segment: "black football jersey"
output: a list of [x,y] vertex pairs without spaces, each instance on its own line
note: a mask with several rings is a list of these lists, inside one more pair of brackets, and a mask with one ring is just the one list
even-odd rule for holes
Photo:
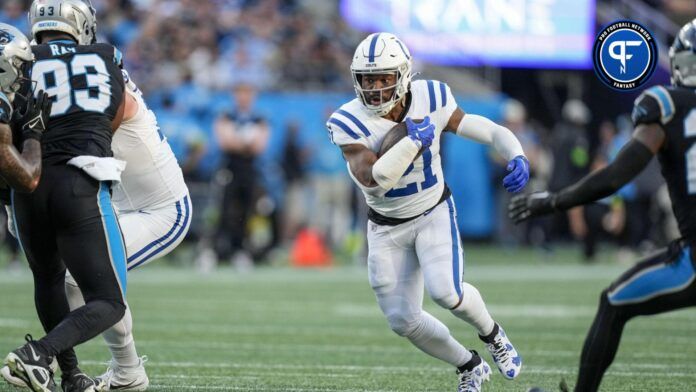
[[662,174],[666,181],[672,203],[672,207],[682,235],[690,243],[696,245],[696,90],[687,88],[667,86],[655,86],[646,90],[636,99],[632,115],[635,125],[656,123],[661,125],[664,130],[666,138],[662,148],[658,154]]
[[34,91],[44,90],[52,99],[53,103],[47,131],[42,139],[43,157],[44,163],[52,164],[65,162],[75,156],[86,155],[101,157],[112,156],[111,146],[112,134],[111,122],[116,116],[124,94],[124,82],[121,70],[121,53],[109,44],[78,45],[74,42],[67,40],[59,40],[32,47],[36,60],[32,67],[31,74]]

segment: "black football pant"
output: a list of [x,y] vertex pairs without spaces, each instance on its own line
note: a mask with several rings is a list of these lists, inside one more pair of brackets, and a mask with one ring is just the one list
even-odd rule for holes
[[220,219],[216,235],[215,250],[219,260],[227,260],[236,252],[244,249],[244,244],[247,234],[247,229],[248,221],[254,207],[254,193],[256,186],[256,174],[254,171],[246,172],[241,171],[233,172],[233,179],[225,186],[221,208]]
[[696,305],[696,275],[691,249],[680,241],[676,241],[667,249],[647,258],[629,270],[602,292],[598,311],[584,344],[577,383],[575,388],[575,392],[593,392],[597,391],[605,372],[612,362],[617,351],[625,324],[633,317],[658,314]]
[[[125,312],[126,264],[125,250],[116,216],[112,207],[108,183],[96,181],[77,168],[65,165],[45,165],[37,189],[31,194],[13,193],[13,206],[20,242],[25,252],[34,277],[35,291],[35,303],[39,318],[47,335],[38,341],[40,349],[52,357],[62,352],[73,353],[71,348],[100,334],[120,320]],[[77,282],[85,299],[86,305],[70,312],[64,286],[66,266]],[[60,363],[63,370],[77,367],[76,357],[72,354],[67,357],[75,363]]]

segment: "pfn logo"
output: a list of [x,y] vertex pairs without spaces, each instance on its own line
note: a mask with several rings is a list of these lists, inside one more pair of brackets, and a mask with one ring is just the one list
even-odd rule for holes
[[[617,60],[621,61],[620,73],[625,75],[626,71],[626,61],[631,59],[633,56],[633,54],[626,54],[626,46],[639,46],[644,42],[640,41],[615,41],[610,44],[608,49],[610,57]],[[618,54],[616,51],[617,46],[619,49]]]
[[637,88],[646,82],[652,76],[657,62],[657,49],[655,41],[647,29],[635,22],[629,21],[616,21],[604,28],[598,35],[594,45],[593,56],[595,72],[600,79],[611,88],[619,90],[631,90]]

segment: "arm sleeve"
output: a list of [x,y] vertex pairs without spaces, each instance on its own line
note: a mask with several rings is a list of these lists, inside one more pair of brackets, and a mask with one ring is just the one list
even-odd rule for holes
[[635,177],[646,167],[653,157],[653,154],[648,147],[636,139],[631,139],[620,151],[614,161],[605,167],[586,176],[577,183],[565,188],[558,192],[553,203],[554,208],[563,210],[598,200],[613,194]]
[[520,143],[510,130],[482,116],[470,114],[466,114],[462,119],[457,129],[457,135],[485,144],[493,146],[498,153],[504,158],[509,161],[517,156],[524,156],[524,152]]

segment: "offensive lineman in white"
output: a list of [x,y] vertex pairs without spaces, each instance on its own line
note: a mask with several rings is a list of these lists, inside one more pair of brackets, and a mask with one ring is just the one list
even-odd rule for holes
[[[442,82],[421,80],[411,81],[411,59],[408,49],[397,37],[388,33],[375,33],[363,40],[356,49],[351,66],[357,98],[344,105],[329,118],[327,125],[332,142],[340,147],[353,180],[362,191],[370,208],[367,234],[369,281],[392,330],[426,353],[456,367],[459,378],[458,392],[479,392],[491,373],[490,366],[474,351],[469,351],[453,338],[445,325],[422,309],[424,285],[433,300],[459,318],[475,327],[503,376],[508,379],[517,378],[521,369],[521,358],[500,326],[493,321],[476,287],[462,281],[464,257],[456,224],[456,212],[451,194],[444,181],[439,153],[441,132],[446,131],[493,146],[509,163],[508,174],[503,183],[508,191],[515,193],[523,189],[529,177],[529,166],[519,142],[509,130],[481,116],[466,114],[458,108],[448,86]],[[380,157],[376,155],[387,132],[405,118],[409,134]],[[417,125],[410,119],[425,119]]]
[[[117,212],[127,251],[127,266],[129,271],[167,254],[177,247],[185,237],[191,223],[192,207],[187,187],[184,181],[183,174],[167,141],[160,131],[155,115],[147,106],[140,91],[126,71],[123,71],[126,87],[124,117],[121,125],[113,136],[112,145],[114,157],[127,163],[121,175],[121,182],[113,188],[112,200]],[[113,358],[106,372],[96,380],[103,384],[101,390],[144,391],[149,386],[149,380],[145,371],[143,359],[138,357],[132,334],[132,318],[129,306],[123,319],[103,334]],[[81,306],[84,302],[80,291],[72,277],[66,276],[66,290],[71,309]]]

